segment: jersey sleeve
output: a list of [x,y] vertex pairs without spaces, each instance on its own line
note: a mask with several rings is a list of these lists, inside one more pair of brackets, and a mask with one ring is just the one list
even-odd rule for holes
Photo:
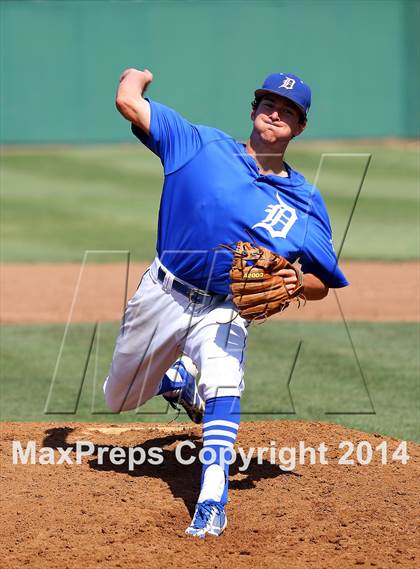
[[303,273],[311,273],[318,277],[324,284],[330,288],[339,288],[347,286],[349,283],[345,276],[339,267],[337,258],[333,243],[331,226],[325,205],[318,191],[313,195],[312,210],[308,218],[308,225],[302,249],[302,255],[300,261]]
[[196,126],[189,122],[174,110],[164,105],[146,98],[149,103],[151,114],[150,131],[148,135],[136,125],[132,124],[131,128],[133,133],[138,139],[161,159],[165,174],[169,174],[180,168],[194,156],[199,150],[201,146],[201,140],[199,132]]

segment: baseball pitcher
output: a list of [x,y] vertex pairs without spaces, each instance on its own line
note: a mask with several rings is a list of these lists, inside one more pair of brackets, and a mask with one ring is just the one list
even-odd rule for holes
[[[201,487],[194,516],[186,532],[192,536],[220,535],[227,526],[226,508],[228,493],[229,456],[235,442],[240,421],[240,399],[244,389],[244,370],[248,329],[253,320],[262,320],[287,308],[290,303],[323,299],[331,288],[345,287],[348,282],[338,266],[326,207],[318,190],[283,160],[289,142],[305,129],[311,101],[311,90],[296,74],[272,73],[255,93],[251,111],[252,131],[246,143],[241,143],[221,130],[191,123],[171,108],[145,97],[145,91],[154,78],[149,70],[128,69],[121,75],[115,103],[122,116],[130,122],[133,134],[161,160],[164,176],[157,235],[156,256],[126,308],[104,392],[108,406],[115,412],[134,409],[160,394],[175,408],[183,407],[194,422],[203,424],[203,447],[207,456],[202,468]],[[236,103],[225,94],[226,102],[234,113]]]

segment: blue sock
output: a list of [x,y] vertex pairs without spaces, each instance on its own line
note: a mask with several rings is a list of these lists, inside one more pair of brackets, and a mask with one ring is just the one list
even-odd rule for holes
[[235,442],[240,421],[240,397],[226,396],[207,399],[204,416],[203,427],[203,458],[208,464],[202,464],[201,491],[198,501],[202,502],[208,499],[220,501],[224,506],[227,502],[228,492],[228,480],[229,466],[227,462],[232,456],[231,451]]
[[181,361],[180,363],[178,360],[163,377],[158,391],[155,395],[159,395],[181,389],[185,386],[187,381],[188,373]]

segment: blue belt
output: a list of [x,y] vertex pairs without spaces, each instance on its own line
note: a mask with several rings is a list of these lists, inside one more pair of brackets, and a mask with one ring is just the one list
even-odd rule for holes
[[[185,284],[178,280],[174,276],[171,288],[176,291],[187,297],[189,301],[194,303],[201,304],[205,305],[210,303],[217,295],[203,291],[203,290],[195,288]],[[166,271],[161,267],[159,267],[157,277],[160,282],[163,283],[166,275]]]

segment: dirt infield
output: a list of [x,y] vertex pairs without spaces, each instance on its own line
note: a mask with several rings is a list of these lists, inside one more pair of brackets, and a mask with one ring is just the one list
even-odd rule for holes
[[[368,466],[340,466],[337,461],[344,453],[337,447],[341,440],[370,442],[373,448],[386,439],[389,446],[388,460],[400,441],[362,433],[333,425],[287,421],[242,423],[237,444],[247,452],[250,447],[277,446],[297,447],[300,441],[315,448],[323,441],[327,444],[327,464],[299,465],[290,471],[280,469],[278,463],[270,464],[268,457],[259,465],[255,456],[246,472],[239,472],[240,460],[231,468],[227,531],[219,538],[196,539],[184,534],[198,494],[199,464],[184,467],[175,458],[175,448],[187,438],[199,444],[200,427],[181,424],[163,425],[28,424],[2,423],[1,462],[2,507],[0,517],[2,530],[0,540],[2,554],[1,565],[4,569],[57,567],[63,569],[103,567],[177,568],[181,567],[220,568],[229,569],[279,567],[336,569],[359,566],[381,568],[419,566],[419,546],[416,536],[416,520],[420,513],[418,505],[420,445],[408,444],[410,458],[407,464],[396,463],[380,464],[380,453],[374,451],[374,461]],[[12,465],[12,440],[26,446],[29,440],[36,441],[37,447],[67,448],[77,441],[91,441],[95,446],[94,453],[75,465],[75,451],[70,452],[71,465]],[[162,447],[163,464],[158,466],[145,463],[129,470],[127,463],[117,466],[106,458],[101,465],[97,447]]]
[[[352,286],[331,293],[321,302],[310,302],[302,310],[292,306],[279,318],[298,320],[342,320],[341,310],[346,320],[379,321],[418,321],[420,316],[419,286],[420,282],[420,264],[407,262],[395,264],[358,262],[343,262],[341,265]],[[66,322],[69,316],[80,273],[81,264],[38,264],[34,265],[8,264],[1,267],[1,321],[5,323],[33,323]],[[125,296],[126,266],[122,264],[92,264],[86,266],[82,274],[79,290],[72,315],[72,322],[119,320],[122,314]],[[131,264],[128,281],[128,296],[132,295],[147,265]]]

